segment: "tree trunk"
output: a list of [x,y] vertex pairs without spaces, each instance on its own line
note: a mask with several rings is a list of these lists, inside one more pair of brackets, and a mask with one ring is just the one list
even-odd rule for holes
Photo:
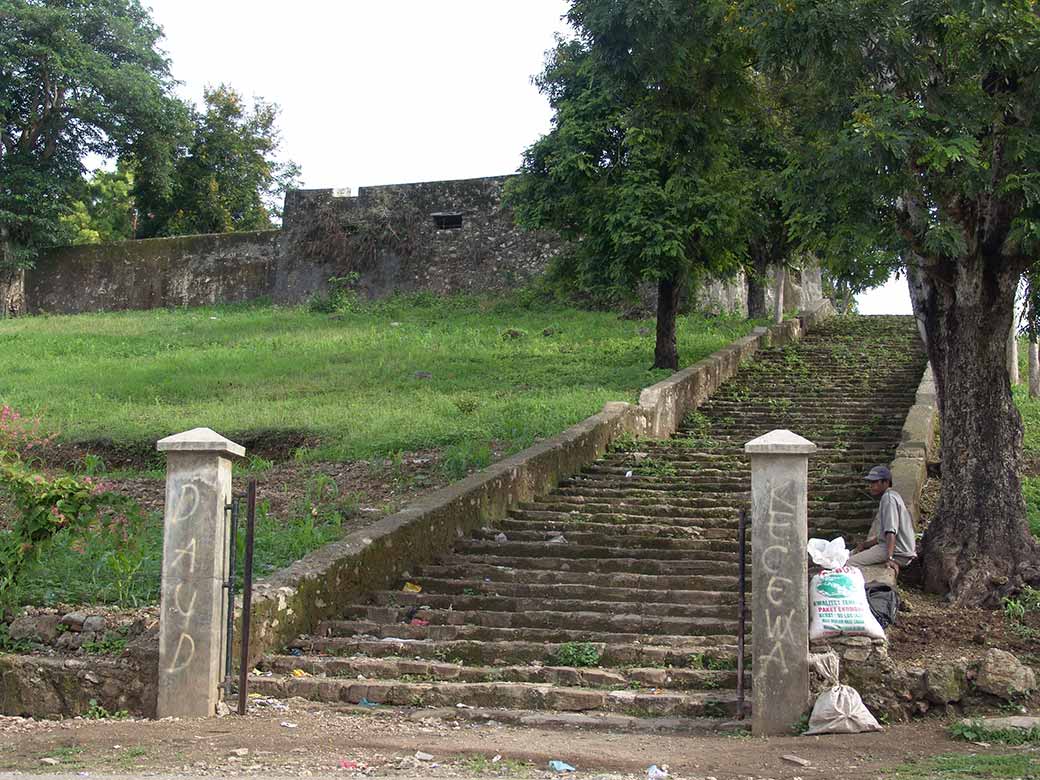
[[751,248],[752,258],[752,268],[747,271],[747,287],[748,319],[765,319],[768,315],[766,299],[768,264],[768,254],[764,249],[753,244]]
[[1029,373],[1029,398],[1037,398],[1040,394],[1040,347],[1035,339],[1031,339],[1029,343],[1028,357]]
[[1010,384],[1012,387],[1020,384],[1017,323],[1013,321],[1008,335],[1007,344],[1007,364]]
[[0,224],[0,319],[19,315],[24,313],[25,307],[25,275],[23,269],[14,267],[11,255],[9,231],[6,225]]
[[774,322],[778,324],[783,321],[784,313],[784,298],[785,276],[785,271],[784,267],[778,265],[776,273],[775,296]]
[[949,595],[960,606],[997,606],[1004,595],[1018,591],[1023,584],[1040,581],[1040,548],[1029,532],[1019,479],[1023,426],[1011,396],[1006,351],[1019,275],[999,259],[971,256],[943,265],[941,282],[936,283],[927,260],[915,256],[908,263],[909,287],[916,314],[925,328],[927,349],[935,377],[940,412],[942,479],[939,501],[919,551],[923,561],[926,590]]
[[676,339],[676,316],[678,311],[682,282],[681,277],[677,274],[659,280],[658,291],[655,355],[653,368],[666,368],[674,370],[678,369],[678,355]]

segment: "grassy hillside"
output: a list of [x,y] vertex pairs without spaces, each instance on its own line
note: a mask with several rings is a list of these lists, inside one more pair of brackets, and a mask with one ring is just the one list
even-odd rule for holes
[[[635,400],[639,389],[666,376],[668,372],[646,370],[652,362],[653,323],[619,320],[616,314],[557,307],[524,308],[515,301],[420,296],[364,306],[332,315],[296,308],[249,306],[30,318],[0,321],[0,402],[38,416],[65,441],[106,439],[152,443],[165,435],[201,425],[231,436],[260,431],[304,432],[319,437],[320,445],[303,455],[309,459],[355,459],[432,447],[455,447],[462,456],[477,455],[493,441],[500,451],[514,451],[595,413],[608,400]],[[752,324],[738,319],[680,318],[679,347],[684,363],[694,362],[750,330]]]

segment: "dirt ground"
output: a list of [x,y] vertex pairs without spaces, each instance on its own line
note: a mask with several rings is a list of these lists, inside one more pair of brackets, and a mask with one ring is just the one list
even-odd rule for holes
[[[899,662],[912,664],[938,658],[951,659],[982,656],[988,648],[999,648],[1015,654],[1022,661],[1040,669],[1040,612],[1030,610],[1017,621],[1011,621],[999,610],[952,608],[942,596],[924,593],[919,586],[920,569],[912,564],[900,577],[900,591],[902,606],[896,624],[887,629],[890,655]],[[922,521],[917,531],[922,532],[926,528],[937,502],[941,481],[933,478],[926,483],[921,500]]]
[[[258,709],[244,717],[232,715],[210,720],[125,720],[42,722],[0,717],[0,772],[65,773],[71,777],[111,773],[131,777],[168,773],[186,776],[238,776],[285,777],[318,776],[417,778],[535,778],[556,776],[547,769],[551,758],[566,761],[577,769],[576,777],[644,778],[650,764],[668,765],[671,777],[726,780],[790,780],[841,776],[842,780],[878,779],[894,766],[948,752],[976,753],[1015,750],[953,741],[945,733],[945,723],[937,718],[889,728],[883,733],[840,736],[755,738],[744,736],[635,735],[585,731],[528,729],[491,723],[413,719],[395,712],[331,711],[293,700],[283,710]],[[810,763],[806,766],[783,757],[792,755]],[[416,759],[417,751],[431,756],[425,760]]]

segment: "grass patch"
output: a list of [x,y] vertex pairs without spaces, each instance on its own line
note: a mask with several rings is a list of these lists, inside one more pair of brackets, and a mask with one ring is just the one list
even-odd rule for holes
[[[39,417],[66,441],[147,442],[200,425],[228,434],[294,429],[318,436],[322,444],[305,457],[332,460],[361,459],[432,447],[448,448],[448,468],[456,472],[488,462],[492,441],[511,453],[596,413],[609,400],[635,400],[639,390],[670,373],[651,369],[653,338],[640,335],[638,323],[620,320],[612,313],[583,311],[556,305],[528,308],[511,299],[417,296],[360,305],[330,317],[305,308],[240,305],[190,309],[32,317],[0,321],[0,401]],[[732,318],[679,317],[677,337],[683,364],[690,364],[748,332],[755,323]],[[523,338],[503,338],[509,330],[533,334]]]
[[968,723],[956,722],[950,726],[949,731],[951,737],[971,742],[986,742],[1013,745],[1040,744],[1040,727],[1035,727],[1029,730],[1010,728],[997,729],[989,727],[981,721],[972,721]]
[[[134,536],[132,546],[120,545],[109,536],[78,538],[66,532],[59,533],[47,549],[45,558],[33,561],[13,589],[13,603],[46,606],[65,604],[109,604],[128,606],[158,603],[161,582],[162,517],[154,512]],[[290,518],[275,518],[270,515],[266,500],[257,504],[254,555],[255,576],[262,576],[298,560],[312,550],[341,537],[344,517],[338,512],[326,509],[315,513],[304,502]],[[121,653],[119,636],[107,636],[88,647],[88,652]],[[244,533],[238,536],[238,561],[244,560]],[[0,633],[0,652],[13,643]],[[238,588],[242,579],[239,573]]]
[[1016,778],[1032,780],[1040,777],[1040,758],[1026,753],[1017,753],[1006,755],[986,754],[982,755],[962,754],[944,754],[917,761],[908,762],[886,772],[886,776],[899,780],[954,780]]
[[1027,516],[1031,532],[1036,537],[1040,540],[1040,476],[1035,476],[1031,477],[1023,477],[1021,481],[1023,493],[1026,504]]

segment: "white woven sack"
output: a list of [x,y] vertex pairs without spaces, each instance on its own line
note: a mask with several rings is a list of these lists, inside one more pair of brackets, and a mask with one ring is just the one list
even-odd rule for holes
[[821,655],[810,656],[810,663],[832,686],[819,695],[811,713],[808,730],[804,733],[808,735],[832,733],[856,733],[882,730],[881,726],[863,703],[857,691],[850,686],[839,684],[839,661],[837,656],[833,652]]
[[845,566],[850,556],[842,536],[838,536],[834,540],[828,541],[824,539],[816,538],[809,539],[807,545],[807,552],[815,564],[826,569],[835,569]]
[[872,614],[867,601],[862,571],[855,567],[844,567],[832,570],[826,570],[814,576],[810,584],[810,600],[811,608],[810,641],[840,635],[864,635],[881,639],[885,638],[884,631]]

